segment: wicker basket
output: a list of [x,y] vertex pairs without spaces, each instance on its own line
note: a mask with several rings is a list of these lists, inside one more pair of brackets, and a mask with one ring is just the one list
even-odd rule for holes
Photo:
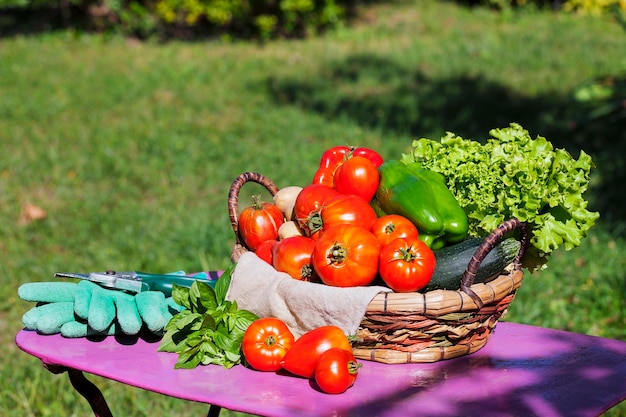
[[[353,353],[359,359],[392,364],[434,362],[470,354],[476,352],[486,344],[498,321],[514,298],[516,291],[521,285],[523,277],[521,262],[529,240],[526,224],[516,219],[512,219],[503,223],[487,237],[475,253],[463,276],[459,290],[436,290],[424,293],[417,292],[409,293],[380,293],[370,302],[353,344]],[[515,229],[519,229],[520,249],[513,263],[496,278],[486,283],[473,284],[476,271],[485,257],[504,237]],[[279,190],[271,180],[259,173],[247,172],[240,175],[233,183],[229,192],[228,203],[231,223],[237,240],[231,258],[236,262],[240,255],[248,250],[240,237],[238,229],[238,194],[242,186],[250,180],[262,185],[273,195]]]

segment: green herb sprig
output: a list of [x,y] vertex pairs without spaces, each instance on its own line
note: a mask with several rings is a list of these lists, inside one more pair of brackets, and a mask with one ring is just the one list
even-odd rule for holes
[[175,369],[192,369],[199,365],[218,364],[228,369],[242,362],[241,345],[244,333],[251,323],[259,317],[249,311],[238,308],[236,301],[225,300],[226,293],[231,280],[233,265],[219,279],[214,290],[207,284],[200,281],[194,282],[190,288],[173,285],[172,296],[175,302],[185,308],[173,316],[165,327],[165,333],[157,351],[175,353],[179,355]]

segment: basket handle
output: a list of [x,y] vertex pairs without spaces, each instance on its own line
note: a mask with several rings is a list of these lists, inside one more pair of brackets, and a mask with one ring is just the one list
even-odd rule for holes
[[513,267],[515,271],[521,270],[523,257],[530,238],[527,223],[514,218],[502,223],[489,235],[485,239],[475,252],[466,269],[461,280],[460,289],[472,298],[472,299],[479,308],[483,308],[483,303],[481,299],[471,288],[480,265],[487,255],[503,238],[508,233],[519,228],[521,232],[520,240],[521,244],[520,248],[513,262]]
[[236,243],[234,252],[238,250],[242,250],[246,247],[240,236],[238,223],[239,221],[239,209],[238,207],[239,193],[244,184],[248,182],[255,182],[265,187],[269,191],[272,196],[276,195],[279,189],[268,177],[256,172],[244,172],[237,177],[233,182],[230,188],[228,196],[228,207],[231,224],[235,235]]

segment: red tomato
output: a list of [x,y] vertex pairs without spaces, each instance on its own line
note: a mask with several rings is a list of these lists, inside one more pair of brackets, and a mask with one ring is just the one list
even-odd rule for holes
[[372,162],[377,169],[384,161],[380,154],[373,150],[367,148],[357,147],[353,149],[352,156],[362,156],[366,158]]
[[325,151],[322,155],[319,167],[313,178],[312,184],[321,184],[330,187],[334,187],[334,174],[337,168],[343,163],[350,151],[350,148],[346,146],[335,146]]
[[339,195],[339,192],[332,188],[321,184],[313,184],[304,187],[297,196],[294,208],[294,210],[298,224],[307,236],[312,237],[321,229],[321,224],[315,224],[319,219],[318,213],[324,201],[331,197]]
[[344,392],[353,385],[358,375],[358,371],[361,366],[357,361],[352,351],[337,348],[333,348],[323,353],[319,359],[315,369],[315,380],[320,389],[326,393],[333,394],[339,394]]
[[311,260],[313,249],[315,245],[315,241],[311,238],[303,236],[292,236],[282,240],[274,247],[273,254],[273,267],[278,271],[287,273],[294,279],[306,281],[318,281],[317,276],[311,264]]
[[307,332],[298,338],[281,362],[282,367],[286,370],[296,375],[307,378],[311,378],[314,376],[317,363],[321,355],[325,352],[333,348],[339,348],[345,350],[351,351],[352,349],[350,342],[342,329],[336,326],[323,326]]
[[252,206],[245,208],[240,215],[238,225],[240,234],[248,249],[255,251],[264,242],[268,240],[278,240],[278,230],[284,221],[283,214],[278,207],[271,203],[262,202],[258,196],[254,196]]
[[335,171],[334,178],[334,188],[341,193],[357,195],[361,197],[369,203],[375,194],[379,183],[379,175],[378,170],[372,162],[363,156],[353,156],[346,161]]
[[334,178],[335,168],[328,168],[324,167],[318,169],[315,174],[313,178],[312,184],[318,184],[333,188],[334,186]]
[[380,250],[380,245],[377,239],[370,231],[358,226],[345,224],[326,229],[315,244],[312,260],[313,267],[324,284],[341,287],[362,286],[370,284],[376,277],[378,270],[378,266]]
[[417,238],[408,239],[404,238],[399,238],[394,240],[380,250],[380,275],[386,285],[396,292],[412,292],[420,290],[427,285],[433,275],[436,263],[436,259],[434,253],[424,242]]
[[391,214],[389,215],[384,215],[378,218],[372,227],[372,231],[383,247],[396,238],[417,238],[419,234],[417,227],[408,219],[406,217],[396,214]]
[[336,169],[340,164],[344,162],[347,157],[350,153],[352,148],[347,146],[336,146],[331,148],[330,148],[323,153],[320,162],[320,168],[329,168]]
[[337,169],[345,162],[349,159],[355,156],[364,157],[372,162],[376,169],[383,163],[383,159],[376,151],[366,148],[347,146],[336,146],[329,149],[323,153],[318,170],[314,176],[313,180],[313,184],[323,184],[334,188],[334,175]]
[[340,194],[324,201],[319,214],[321,221],[317,220],[315,221],[321,225],[324,230],[339,225],[346,224],[357,225],[369,231],[377,219],[377,215],[368,202],[355,195],[344,194]]
[[274,246],[278,244],[278,240],[268,240],[259,245],[255,252],[258,257],[266,262],[271,265],[273,265],[273,250]]
[[295,338],[287,326],[282,320],[271,317],[256,319],[248,328],[245,332],[242,341],[242,351],[247,362],[255,369],[261,371],[277,371],[282,368],[281,362],[294,343]]

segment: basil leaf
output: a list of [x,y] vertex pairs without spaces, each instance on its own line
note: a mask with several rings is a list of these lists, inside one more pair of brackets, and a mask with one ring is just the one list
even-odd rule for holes
[[220,304],[224,302],[226,298],[226,295],[232,279],[232,274],[236,264],[232,264],[226,269],[217,281],[215,288],[215,292],[217,297],[217,302]]
[[247,310],[239,310],[237,302],[224,299],[229,287],[234,264],[224,272],[217,283],[215,290],[207,284],[200,281],[195,281],[190,288],[181,287],[173,288],[173,298],[177,303],[185,308],[173,316],[165,326],[165,332],[159,348],[160,351],[178,353],[179,356],[175,368],[189,369],[201,365],[215,364],[228,368],[242,363],[241,345],[245,331],[254,320],[259,318]]
[[185,308],[190,309],[191,307],[189,295],[189,288],[180,286],[173,282],[172,287],[172,297],[175,302],[179,305]]

